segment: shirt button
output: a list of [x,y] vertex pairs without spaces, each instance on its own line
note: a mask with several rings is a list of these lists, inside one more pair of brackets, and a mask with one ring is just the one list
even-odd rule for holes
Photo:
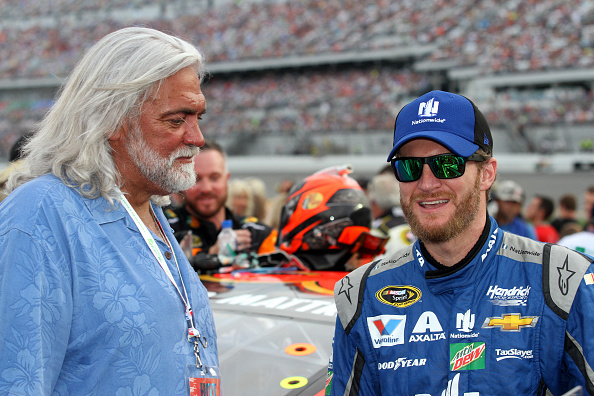
[[167,260],[171,259],[172,256],[170,252],[168,251],[166,251],[165,254],[166,259],[169,259]]

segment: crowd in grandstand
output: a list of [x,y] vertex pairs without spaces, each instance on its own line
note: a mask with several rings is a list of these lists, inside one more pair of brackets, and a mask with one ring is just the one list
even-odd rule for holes
[[[130,2],[120,0],[82,1],[65,0],[46,2],[0,0],[0,80],[29,79],[65,76],[88,47],[107,33],[125,25],[143,24],[187,38],[202,49],[210,63],[408,47],[430,45],[435,47],[427,59],[453,61],[460,65],[478,67],[484,73],[492,73],[594,67],[594,2],[577,0],[570,5],[564,0],[501,1],[435,0],[424,2],[412,1],[309,0],[297,2],[274,0],[248,1],[208,0],[190,3],[186,0],[161,1],[137,0]],[[239,132],[251,133],[279,133],[328,131],[389,130],[402,102],[430,88],[429,77],[406,67],[380,64],[354,67],[335,67],[313,71],[293,70],[235,76],[214,76],[204,87],[209,99],[209,111],[204,126],[217,136]],[[485,105],[490,123],[504,125],[512,118],[518,124],[582,123],[594,121],[593,92],[582,87],[569,90],[554,88],[526,93],[504,92]],[[47,111],[51,98],[46,93],[22,99],[0,98],[0,141],[11,142]]]

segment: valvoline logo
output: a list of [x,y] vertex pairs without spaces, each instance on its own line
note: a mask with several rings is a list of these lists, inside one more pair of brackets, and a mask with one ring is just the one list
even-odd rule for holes
[[406,319],[406,315],[381,315],[373,317],[368,317],[367,322],[369,331],[373,344],[374,348],[379,348],[385,346],[391,346],[405,343],[404,342],[404,332]]

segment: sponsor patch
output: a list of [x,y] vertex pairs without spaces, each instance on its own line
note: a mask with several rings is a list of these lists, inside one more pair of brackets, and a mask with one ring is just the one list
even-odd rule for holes
[[489,300],[492,304],[500,306],[526,306],[531,287],[529,286],[523,287],[503,288],[498,285],[490,285],[488,290],[486,294],[489,298]]
[[511,349],[495,349],[496,355],[496,360],[499,361],[509,359],[520,359],[518,360],[527,359],[533,359],[533,350],[522,350],[513,348]]
[[422,358],[418,359],[398,358],[397,360],[391,361],[386,362],[378,363],[378,370],[396,370],[400,368],[415,367],[421,366],[425,366],[427,359]]
[[584,275],[584,280],[586,284],[586,285],[590,285],[594,284],[594,275],[593,273],[589,273]]
[[445,340],[445,333],[436,315],[431,311],[427,311],[421,314],[414,327],[411,335],[408,342],[427,342]]
[[485,353],[484,353],[486,346],[484,342],[476,342],[472,343],[458,343],[450,344],[450,371],[470,370],[485,369]]
[[531,328],[535,327],[539,317],[533,316],[526,316],[524,317],[517,313],[510,314],[505,314],[500,317],[490,317],[486,318],[481,328],[490,328],[499,327],[501,331],[514,332],[519,332],[522,328],[531,327]]
[[367,318],[368,327],[374,348],[404,344],[404,332],[406,319],[406,315],[379,315],[379,316]]
[[421,290],[412,286],[387,286],[376,292],[376,298],[382,303],[400,308],[408,307],[421,299]]

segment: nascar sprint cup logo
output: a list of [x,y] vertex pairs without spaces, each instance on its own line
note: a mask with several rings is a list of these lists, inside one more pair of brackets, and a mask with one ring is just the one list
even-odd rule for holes
[[376,293],[376,298],[382,303],[400,308],[408,307],[418,301],[421,297],[421,292],[418,288],[411,286],[388,286],[383,288]]

